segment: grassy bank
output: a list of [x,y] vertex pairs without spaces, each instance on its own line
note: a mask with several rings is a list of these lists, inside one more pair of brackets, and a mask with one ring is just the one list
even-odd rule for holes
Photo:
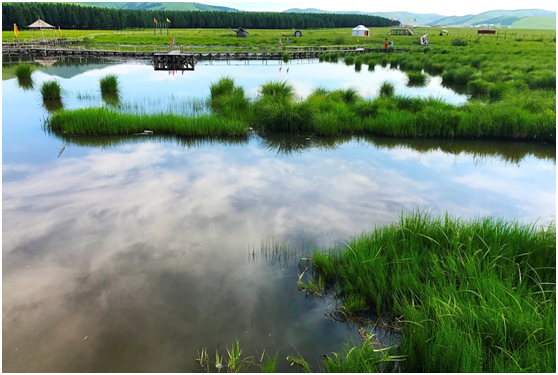
[[339,291],[344,303],[342,309],[349,314],[356,314],[361,310],[367,310],[390,321],[399,318],[403,321],[403,339],[400,352],[407,359],[400,365],[406,371],[442,372],[556,372],[556,234],[554,225],[546,230],[490,218],[466,222],[446,216],[437,218],[421,213],[402,215],[399,223],[376,229],[351,240],[344,249],[330,249],[316,252],[313,258],[314,277],[327,287]]
[[[248,38],[237,38],[234,32],[227,29],[177,29],[170,27],[168,36],[164,33],[154,35],[153,29],[129,30],[62,30],[63,37],[78,38],[86,43],[103,44],[142,45],[161,45],[170,44],[169,36],[176,39],[177,45],[212,46],[279,46],[279,38],[283,39],[283,46],[299,46],[348,45],[353,46],[357,44],[378,48],[383,47],[385,38],[391,28],[370,28],[370,37],[364,37],[352,36],[352,28],[343,28],[312,30],[301,29],[303,36],[299,38],[289,37],[289,44],[286,43],[286,35],[293,35],[293,29],[250,29]],[[420,46],[419,38],[423,33],[428,33],[430,43],[441,46],[450,45],[450,39],[459,38],[471,43],[478,39],[480,43],[512,43],[519,39],[524,42],[552,41],[556,34],[556,30],[538,30],[526,29],[498,30],[496,35],[479,36],[476,29],[470,28],[452,28],[450,36],[438,36],[440,29],[430,27],[426,29],[418,27],[414,29],[417,35],[412,37],[404,36],[389,36],[396,48],[412,46]],[[2,42],[16,41],[12,31],[2,31]],[[31,34],[29,30],[20,30],[19,35],[20,40],[24,41],[30,38]],[[33,35],[37,40],[37,32]],[[49,40],[51,35],[45,35]]]

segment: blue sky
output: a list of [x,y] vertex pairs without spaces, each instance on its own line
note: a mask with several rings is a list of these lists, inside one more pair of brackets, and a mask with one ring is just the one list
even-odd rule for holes
[[494,0],[490,1],[472,0],[465,2],[441,1],[436,1],[420,2],[408,0],[402,0],[396,3],[386,2],[372,2],[366,1],[346,0],[342,2],[334,1],[317,1],[285,2],[245,1],[241,2],[231,1],[218,1],[198,1],[205,4],[227,6],[241,10],[256,11],[282,11],[291,8],[315,8],[332,11],[346,11],[351,10],[375,12],[408,11],[418,13],[435,13],[449,16],[456,15],[476,14],[491,10],[540,9],[551,10],[556,11],[556,7],[553,2],[546,0],[535,0],[528,2],[517,0]]

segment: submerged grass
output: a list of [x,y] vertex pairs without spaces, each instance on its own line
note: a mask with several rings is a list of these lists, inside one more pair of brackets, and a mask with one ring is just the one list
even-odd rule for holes
[[[314,256],[314,273],[321,276],[329,287],[340,288],[344,301],[363,300],[368,308],[380,315],[391,317],[403,316],[404,325],[401,351],[406,357],[401,366],[404,371],[445,372],[556,372],[556,233],[554,224],[545,229],[489,218],[466,222],[446,216],[435,217],[420,212],[402,216],[399,223],[376,229],[349,242],[344,250],[334,249],[318,251]],[[377,371],[362,360],[363,367],[329,367],[333,371]],[[364,352],[364,357],[374,358]]]

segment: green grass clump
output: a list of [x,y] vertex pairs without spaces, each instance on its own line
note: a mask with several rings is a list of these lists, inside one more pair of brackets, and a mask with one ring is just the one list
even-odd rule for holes
[[[339,288],[345,301],[364,299],[367,308],[382,316],[396,317],[403,316],[403,337],[400,349],[406,360],[400,363],[404,372],[556,372],[556,232],[554,224],[546,229],[492,218],[479,219],[467,222],[447,216],[437,217],[418,212],[410,215],[403,214],[398,223],[375,229],[350,241],[345,248],[316,252],[314,256],[314,275],[322,275],[330,287]],[[377,357],[367,354],[372,362]]]
[[382,97],[393,97],[395,93],[395,86],[393,83],[389,82],[383,82],[379,90],[379,96]]
[[246,136],[249,127],[243,122],[209,115],[194,117],[187,117],[170,114],[136,115],[120,113],[103,108],[88,108],[86,109],[56,111],[47,121],[47,124],[52,130],[70,135],[120,135],[142,133],[146,130],[161,134],[165,133],[186,136]]
[[372,344],[372,337],[368,337],[362,344],[354,346],[349,344],[344,344],[343,353],[339,354],[335,352],[329,353],[324,363],[327,373],[368,373],[393,372],[395,368],[395,362],[403,359],[402,356],[396,356],[392,355],[393,349],[387,347],[387,350],[375,349]]
[[293,86],[286,81],[268,81],[260,87],[260,91],[262,96],[265,100],[271,100],[282,101],[286,100],[289,101],[294,99],[295,95]]
[[61,98],[61,88],[58,82],[53,80],[51,81],[47,81],[43,82],[43,83],[40,90],[43,100],[60,100]]
[[451,41],[451,45],[454,46],[467,46],[467,41],[466,41],[462,39],[452,39]]
[[289,53],[286,52],[282,54],[282,58],[283,62],[288,63],[289,59],[290,61],[290,57]]
[[221,77],[217,82],[210,84],[210,97],[212,100],[218,97],[223,95],[232,94],[235,84],[234,78],[226,76],[227,77]]
[[111,94],[118,93],[119,89],[119,84],[117,76],[112,74],[110,74],[100,79],[99,86],[100,86],[101,94]]
[[283,101],[269,100],[261,103],[257,109],[257,122],[259,126],[267,131],[278,132],[297,132],[310,130],[312,126],[315,109],[308,102],[301,102]]
[[33,90],[34,88],[34,82],[32,78],[17,78],[17,82],[18,86],[19,87],[25,91]]
[[18,79],[30,79],[33,71],[33,67],[29,64],[23,63],[19,63],[15,68],[15,74]]
[[278,352],[272,357],[268,356],[266,360],[261,366],[261,372],[264,373],[273,373],[277,372],[278,360]]
[[416,87],[424,86],[426,83],[428,78],[427,75],[419,71],[420,72],[412,71],[405,72],[407,73],[406,74],[408,79],[407,85],[409,86]]
[[345,64],[349,66],[355,64],[355,60],[356,60],[354,56],[350,55],[346,56],[345,56],[344,60],[343,60]]

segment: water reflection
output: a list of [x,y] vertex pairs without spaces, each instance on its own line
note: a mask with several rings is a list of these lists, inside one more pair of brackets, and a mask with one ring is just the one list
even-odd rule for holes
[[77,137],[51,132],[49,128],[45,127],[45,131],[53,135],[63,143],[83,147],[92,147],[105,149],[138,143],[151,143],[172,144],[189,149],[213,145],[243,146],[247,145],[251,137],[255,137],[260,147],[278,156],[293,156],[305,152],[333,150],[350,142],[357,142],[362,145],[388,150],[406,149],[414,151],[419,155],[437,152],[455,156],[464,155],[471,156],[476,163],[489,162],[495,159],[518,165],[526,158],[532,157],[556,163],[556,145],[537,142],[504,141],[496,140],[476,140],[413,138],[404,139],[371,135],[355,135],[349,134],[332,137],[319,137],[312,134],[274,133],[252,134],[245,137],[214,137],[210,138],[180,137],[169,135],[107,136],[81,136]]
[[17,79],[18,87],[24,90],[25,91],[29,91],[34,89],[34,83],[32,79],[33,78],[23,78],[17,77]]
[[43,107],[50,113],[54,112],[58,110],[63,109],[64,105],[61,99],[57,99],[59,100],[43,100]]

